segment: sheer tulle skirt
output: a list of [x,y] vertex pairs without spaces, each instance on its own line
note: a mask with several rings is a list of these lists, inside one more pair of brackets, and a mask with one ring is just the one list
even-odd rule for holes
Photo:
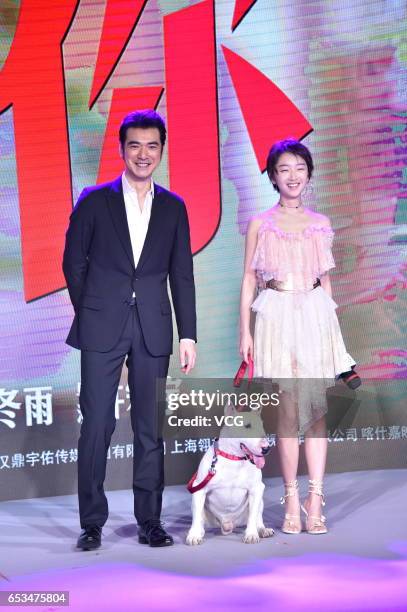
[[334,384],[334,380],[337,375],[351,369],[355,362],[346,350],[336,313],[337,305],[322,288],[322,286],[310,291],[299,293],[280,292],[270,289],[262,291],[252,305],[252,310],[256,312],[256,319],[254,341],[254,355],[255,377],[270,379],[279,384],[280,390],[290,393],[297,407],[298,415],[298,431],[303,431],[327,412],[326,389]]

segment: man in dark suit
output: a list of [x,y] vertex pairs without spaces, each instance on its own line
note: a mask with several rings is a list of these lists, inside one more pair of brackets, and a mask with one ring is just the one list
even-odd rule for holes
[[124,174],[110,183],[84,189],[72,213],[66,237],[63,268],[75,315],[67,343],[81,350],[81,384],[80,403],[83,419],[78,446],[78,486],[80,518],[82,530],[77,547],[87,550],[100,547],[102,528],[108,517],[108,506],[103,487],[108,449],[115,426],[114,405],[122,367],[126,357],[131,404],[131,421],[134,434],[134,456],[133,475],[134,511],[139,527],[139,542],[155,546],[173,545],[173,539],[164,529],[160,519],[164,482],[162,429],[163,405],[156,397],[157,379],[166,379],[172,346],[172,317],[167,285],[169,279],[180,341],[180,363],[186,374],[194,367],[196,332],[195,293],[188,221],[185,205],[181,198],[153,182],[152,175],[161,160],[166,134],[164,120],[154,110],[132,112],[125,117],[120,127],[120,153],[124,163]]

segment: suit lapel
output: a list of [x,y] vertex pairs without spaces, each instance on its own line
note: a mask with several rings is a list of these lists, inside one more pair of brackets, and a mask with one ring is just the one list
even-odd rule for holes
[[120,240],[128,258],[133,267],[135,267],[127,218],[123,194],[121,177],[112,182],[108,197],[108,204],[110,213],[112,218],[113,224]]
[[145,240],[137,267],[139,271],[144,264],[153,246],[159,239],[161,227],[160,218],[160,212],[162,200],[163,189],[158,185],[154,183],[154,197],[152,203],[151,215]]

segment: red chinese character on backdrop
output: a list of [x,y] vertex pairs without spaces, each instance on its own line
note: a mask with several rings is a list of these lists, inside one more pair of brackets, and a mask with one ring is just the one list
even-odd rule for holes
[[13,113],[21,228],[21,241],[25,295],[28,301],[52,292],[64,286],[60,263],[68,217],[72,207],[71,179],[62,52],[61,46],[79,3],[75,0],[60,0],[54,3],[47,0],[22,0],[17,27],[10,51],[0,75],[0,112],[12,106]]
[[[25,295],[27,302],[64,288],[61,263],[65,232],[72,205],[72,196],[62,46],[79,4],[76,0],[60,0],[56,3],[45,0],[22,0],[16,32],[9,54],[0,75],[0,113],[13,106],[21,227],[21,236]],[[221,208],[215,16],[215,0],[205,0],[164,17],[165,88],[167,105],[168,145],[170,188],[186,198],[190,220],[193,252],[197,253],[211,240],[219,224]],[[236,54],[224,49],[229,69],[260,169],[264,171],[266,143],[270,142],[275,134],[302,137],[311,130],[311,126],[287,97],[266,77]],[[112,75],[142,15],[148,0],[106,0],[105,12],[89,103],[90,111]],[[164,87],[130,87],[113,90],[98,176],[98,182],[113,179],[121,169],[121,162],[117,154],[117,125],[124,114],[137,108],[158,107]],[[274,113],[275,122],[266,129],[257,125],[262,115],[257,95],[245,96],[248,78],[252,95],[259,88],[265,107],[272,103],[283,111]],[[236,3],[232,26],[236,26],[255,3],[245,1]],[[184,139],[186,123],[188,117],[188,140]]]

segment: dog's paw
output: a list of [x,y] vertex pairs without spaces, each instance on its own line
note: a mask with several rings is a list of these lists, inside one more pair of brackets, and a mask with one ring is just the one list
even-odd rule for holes
[[274,536],[275,531],[271,528],[268,528],[264,526],[263,526],[259,528],[258,531],[260,538],[266,538]]
[[204,539],[204,532],[198,532],[190,530],[187,535],[186,540],[186,544],[190,545],[191,546],[202,544],[202,543]]
[[243,537],[243,542],[252,544],[253,543],[258,543],[260,542],[260,538],[258,532],[248,532],[246,531]]

